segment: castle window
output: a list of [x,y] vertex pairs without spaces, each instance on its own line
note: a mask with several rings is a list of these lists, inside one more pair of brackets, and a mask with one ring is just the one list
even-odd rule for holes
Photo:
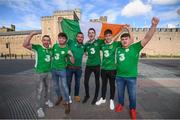
[[138,37],[136,37],[136,40],[138,40]]
[[171,41],[171,36],[170,39]]
[[160,41],[160,36],[159,39]]

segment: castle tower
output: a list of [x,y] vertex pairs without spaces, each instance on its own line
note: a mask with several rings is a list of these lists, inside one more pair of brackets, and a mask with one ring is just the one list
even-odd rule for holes
[[55,11],[52,16],[45,16],[41,18],[42,34],[42,36],[46,34],[49,35],[50,35],[53,45],[56,42],[58,33],[62,31],[61,28],[59,21],[60,19],[65,18],[75,20],[80,20],[81,14],[81,13],[80,9],[76,9],[72,10],[63,10]]

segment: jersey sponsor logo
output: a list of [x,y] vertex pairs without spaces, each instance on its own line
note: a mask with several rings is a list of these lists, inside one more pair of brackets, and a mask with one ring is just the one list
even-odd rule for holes
[[96,43],[93,44],[96,46],[98,46],[98,44]]
[[65,51],[61,51],[61,54],[65,54]]
[[128,48],[124,50],[126,51],[124,52],[129,52],[129,48]]

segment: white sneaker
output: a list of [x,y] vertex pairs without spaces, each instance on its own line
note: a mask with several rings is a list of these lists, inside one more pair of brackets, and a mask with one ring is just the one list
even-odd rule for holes
[[50,108],[54,106],[52,102],[49,100],[45,102],[45,106],[46,105]]
[[94,104],[99,105],[106,102],[106,99],[103,99],[101,96],[100,100],[99,100]]
[[114,110],[114,100],[110,99],[110,109],[113,110]]
[[45,115],[42,108],[39,108],[37,111],[38,117],[41,118],[45,117]]
[[70,95],[69,98],[69,103],[72,103],[72,100]]

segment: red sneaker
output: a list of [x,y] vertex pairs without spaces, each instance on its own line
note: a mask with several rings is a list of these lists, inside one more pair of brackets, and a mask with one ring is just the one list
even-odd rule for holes
[[124,107],[120,104],[117,104],[115,108],[115,112],[121,112],[123,108]]
[[135,109],[131,109],[130,111],[130,115],[132,120],[136,120],[136,110]]

